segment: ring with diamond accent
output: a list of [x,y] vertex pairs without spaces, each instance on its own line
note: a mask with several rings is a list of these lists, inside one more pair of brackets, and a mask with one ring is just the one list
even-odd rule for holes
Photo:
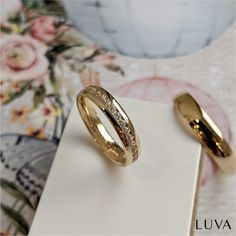
[[[81,91],[77,96],[77,106],[81,116],[85,124],[93,138],[95,142],[103,153],[112,161],[117,165],[126,166],[132,163],[137,160],[140,154],[140,142],[133,125],[130,119],[124,110],[115,98],[107,91],[101,87],[97,86],[89,86]],[[113,127],[117,135],[120,140],[120,145],[111,135],[106,128],[104,123],[99,116],[96,107],[100,109],[105,116]]]
[[232,149],[224,138],[221,132],[207,114],[200,106],[194,98],[188,93],[184,93],[175,97],[174,101],[174,105],[176,113],[181,122],[188,131],[202,144],[205,149],[207,153],[218,166],[220,170],[226,174],[236,174],[236,156]]

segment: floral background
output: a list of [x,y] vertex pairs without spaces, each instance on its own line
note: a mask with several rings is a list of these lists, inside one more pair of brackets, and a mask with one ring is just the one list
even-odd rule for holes
[[[135,59],[114,54],[103,48],[98,47],[78,33],[67,18],[63,7],[59,1],[15,0],[8,1],[1,0],[1,7],[1,42],[0,46],[1,56],[1,88],[0,92],[1,112],[1,148],[0,152],[1,170],[1,235],[27,235],[61,136],[75,96],[80,89],[91,84],[102,85],[117,95],[172,104],[172,99],[175,94],[184,90],[189,91],[209,113],[220,127],[228,140],[234,143],[232,136],[236,131],[232,125],[235,109],[235,63],[235,48],[232,43],[235,39],[234,27],[221,39],[209,47],[194,55],[175,59],[159,60]],[[224,187],[235,183],[231,180],[223,181],[216,173],[216,168],[207,157],[204,157],[205,167],[202,177],[202,198],[200,195],[199,218],[206,216],[205,210],[214,192],[214,186],[218,186],[218,180],[225,183],[223,188],[226,195],[221,195],[224,200],[229,192]],[[231,198],[235,195],[229,194],[231,204],[229,208],[236,209]],[[216,209],[207,207],[207,214]],[[235,215],[229,212],[230,218],[235,219]],[[224,104],[224,111],[218,103]],[[211,191],[206,193],[208,187]],[[221,198],[217,199],[216,204]]]

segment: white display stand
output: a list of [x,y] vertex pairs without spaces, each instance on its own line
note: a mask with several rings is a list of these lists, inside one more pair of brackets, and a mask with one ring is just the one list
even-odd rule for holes
[[53,164],[39,205],[31,228],[30,235],[147,235],[188,235],[190,232],[201,152],[201,146],[186,133],[178,124],[172,107],[155,103],[124,99],[117,99],[121,104],[133,122],[141,141],[142,153],[138,161],[127,167],[117,166],[103,156],[94,144],[90,135],[80,117],[75,104],[69,118]]

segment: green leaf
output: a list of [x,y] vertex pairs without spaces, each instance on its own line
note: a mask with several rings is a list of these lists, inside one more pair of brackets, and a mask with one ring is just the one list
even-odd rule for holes
[[1,208],[5,214],[11,221],[15,226],[16,228],[21,234],[26,235],[28,234],[29,230],[29,226],[27,222],[23,216],[18,212],[6,205],[1,203]]
[[44,1],[44,6],[48,13],[53,12],[54,15],[61,16],[66,16],[66,14],[63,6],[60,1],[56,0],[52,1],[53,0],[44,0],[43,3]]
[[18,11],[20,12],[17,12],[9,16],[8,21],[11,23],[15,24],[19,26],[22,24],[26,23],[27,19],[27,17],[22,11]]
[[9,194],[17,199],[21,200],[22,201],[27,204],[27,205],[33,209],[35,209],[34,205],[32,204],[28,198],[14,183],[9,181],[5,179],[2,179],[1,177],[0,181],[0,185],[2,188],[4,190]]
[[21,0],[25,8],[37,9],[38,8],[43,7],[43,1],[33,0]]
[[42,103],[44,99],[46,94],[46,90],[44,85],[41,85],[40,87],[36,89],[34,94],[33,101],[34,108],[37,108],[38,107],[40,103]]
[[52,70],[54,69],[56,63],[56,59],[58,55],[74,47],[81,47],[81,44],[66,45],[60,44],[62,45],[57,45],[53,47],[49,50],[47,51],[46,55],[45,55],[50,63],[49,62],[50,66],[49,64],[49,69]]
[[41,15],[51,15],[64,16],[66,15],[63,7],[60,1],[54,0],[21,0],[25,8],[29,10],[34,10],[32,11],[36,12]]
[[9,99],[2,104],[8,104],[24,94],[30,87],[30,83],[31,82],[27,83],[18,91],[10,94]]
[[73,48],[74,47],[80,47],[83,45],[79,43],[77,44],[67,45],[63,44],[57,45],[53,47],[48,51],[47,50],[46,56],[50,62],[54,63],[57,56],[62,53],[68,50]]
[[115,64],[111,63],[110,64],[106,64],[105,66],[108,70],[112,70],[111,71],[120,73],[123,77],[125,73],[124,72],[121,68],[121,67]]
[[82,62],[90,61],[91,63],[93,61],[94,57],[101,55],[103,55],[108,51],[106,49],[102,48],[99,48],[95,49],[93,53],[90,55],[84,58],[83,58]]
[[53,88],[54,93],[57,94],[58,94],[61,87],[61,85],[60,80],[57,79],[55,74],[54,69],[56,63],[56,59],[58,55],[74,47],[79,47],[82,45],[80,44],[76,44],[72,45],[59,45],[55,46],[49,50],[46,54],[46,56],[48,59],[50,63],[49,69],[50,71],[50,77],[49,79],[51,84]]
[[50,77],[49,79],[53,89],[53,91],[56,95],[57,94],[59,93],[61,86],[61,85],[60,81],[56,78],[55,73],[53,68],[51,68],[50,71]]

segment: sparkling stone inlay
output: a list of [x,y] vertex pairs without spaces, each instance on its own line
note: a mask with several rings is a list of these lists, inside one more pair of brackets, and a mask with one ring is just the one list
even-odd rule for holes
[[106,94],[98,88],[91,86],[88,89],[88,91],[92,94],[94,94],[102,100],[107,108],[112,114],[117,122],[121,128],[122,131],[125,136],[126,139],[130,146],[134,160],[135,160],[138,158],[138,154],[137,145],[135,139],[136,138],[132,135],[130,130],[121,114],[114,105],[107,95],[108,94]]

